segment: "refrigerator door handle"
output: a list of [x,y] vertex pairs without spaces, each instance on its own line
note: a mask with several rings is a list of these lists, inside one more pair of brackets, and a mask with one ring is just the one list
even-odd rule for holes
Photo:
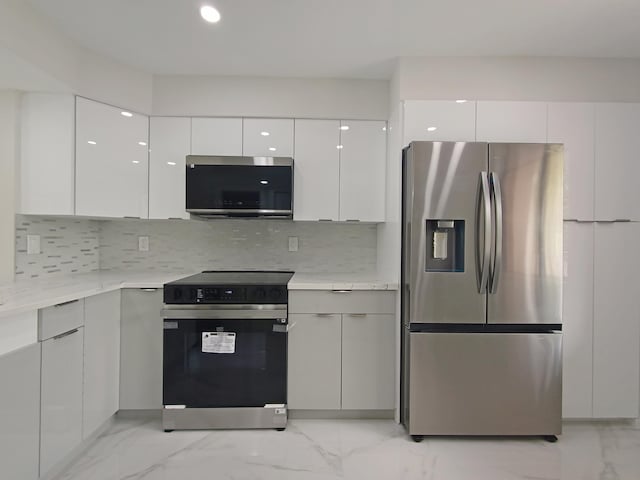
[[[489,277],[489,265],[491,250],[491,210],[488,172],[482,171],[479,177],[477,202],[476,207],[475,230],[476,262],[476,271],[478,291],[481,294],[486,293]],[[481,252],[480,243],[480,228],[481,216],[484,224],[483,241],[483,247]]]
[[502,248],[503,222],[502,197],[499,177],[496,172],[491,172],[490,176],[491,196],[491,201],[495,209],[494,251],[491,263],[490,286],[490,294],[496,294],[499,284],[502,260]]

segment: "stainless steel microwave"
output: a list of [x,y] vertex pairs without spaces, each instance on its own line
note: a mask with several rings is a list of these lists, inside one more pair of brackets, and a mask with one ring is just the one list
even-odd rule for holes
[[190,213],[206,217],[252,217],[293,218],[293,159],[288,157],[229,157],[188,155],[186,159],[186,210]]

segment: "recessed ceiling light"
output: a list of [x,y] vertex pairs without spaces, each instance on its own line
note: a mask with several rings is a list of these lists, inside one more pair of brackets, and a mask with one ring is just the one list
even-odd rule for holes
[[122,111],[121,114],[122,115],[126,117],[131,117],[134,115],[130,112],[126,111]]
[[438,127],[431,126],[433,127],[429,127],[428,126],[427,131],[432,132],[438,129],[436,128]]
[[276,151],[276,148],[274,147],[269,147],[269,150],[272,151]]
[[137,164],[141,163],[140,162],[136,160],[133,160],[132,163]]
[[166,163],[169,165],[174,166],[176,165],[176,162],[172,162],[170,161]]
[[146,146],[147,144],[146,142],[142,141],[138,142],[138,144],[142,146]]
[[95,142],[96,141],[90,140],[86,142],[89,144],[94,145],[98,144]]
[[468,101],[464,99],[458,99],[460,100],[456,100],[456,103],[462,104],[460,103],[465,103]]
[[260,183],[264,185],[267,185],[268,183],[268,181],[266,180],[261,180]]
[[337,145],[336,148],[339,149],[343,149],[343,145]]
[[261,134],[263,136],[269,136],[270,134],[270,133],[266,131],[262,131]]
[[344,126],[340,126],[340,130],[347,131],[345,130],[349,130],[349,126],[347,125],[342,125]]
[[200,8],[200,13],[203,19],[210,23],[216,23],[220,20],[221,16],[217,9],[208,5],[206,5]]

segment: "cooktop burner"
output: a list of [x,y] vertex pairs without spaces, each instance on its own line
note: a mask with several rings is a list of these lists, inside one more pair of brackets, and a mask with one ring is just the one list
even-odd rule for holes
[[204,271],[204,272],[165,284],[164,289],[164,304],[222,304],[227,303],[234,304],[287,304],[287,284],[293,275],[293,272],[281,271]]

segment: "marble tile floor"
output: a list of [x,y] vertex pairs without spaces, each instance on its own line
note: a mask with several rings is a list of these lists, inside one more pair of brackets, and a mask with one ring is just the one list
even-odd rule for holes
[[584,424],[567,423],[560,439],[555,445],[536,438],[430,438],[415,444],[405,433],[402,427],[389,420],[291,420],[285,432],[270,430],[235,431],[179,431],[163,433],[158,419],[120,419],[55,480],[263,480],[393,479],[460,480],[566,480],[640,480],[640,429],[629,426],[602,423]]

